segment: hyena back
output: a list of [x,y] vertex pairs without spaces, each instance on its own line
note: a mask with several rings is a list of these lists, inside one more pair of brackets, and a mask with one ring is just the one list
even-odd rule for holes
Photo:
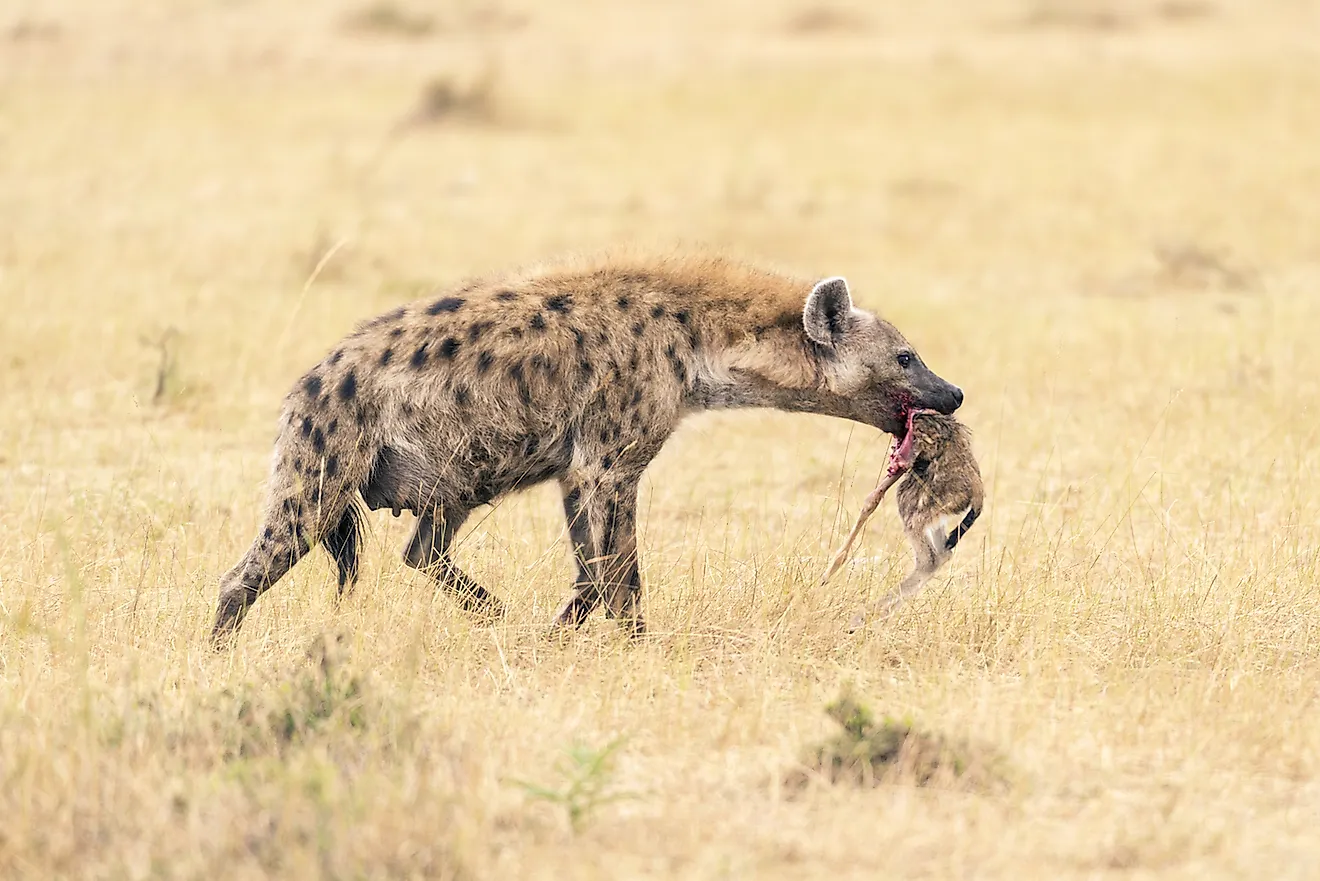
[[715,258],[602,259],[474,282],[386,313],[361,326],[297,383],[284,402],[262,530],[242,560],[223,577],[213,636],[218,640],[238,627],[250,605],[317,543],[324,544],[336,562],[341,593],[356,580],[364,506],[416,514],[417,524],[403,556],[408,565],[426,572],[470,610],[489,617],[502,613],[500,602],[453,563],[448,546],[474,507],[548,480],[559,481],[577,568],[574,590],[557,621],[577,626],[603,601],[608,614],[642,630],[636,526],[637,489],[642,473],[686,414],[711,408],[766,407],[847,418],[897,434],[912,409],[956,410],[963,393],[930,371],[893,326],[854,306],[844,279],[830,278],[815,284]]

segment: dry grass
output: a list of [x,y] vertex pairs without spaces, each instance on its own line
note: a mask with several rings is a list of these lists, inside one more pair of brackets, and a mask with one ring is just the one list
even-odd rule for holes
[[[340,27],[353,8],[267,2],[162,4],[49,0],[40,26],[60,39],[11,41],[0,57],[0,810],[0,878],[522,877],[1307,877],[1320,859],[1320,660],[1320,350],[1311,339],[1320,323],[1320,82],[1306,4],[1225,2],[1191,23],[1093,34],[1067,28],[1003,29],[1040,5],[996,0],[874,6],[871,30],[800,38],[783,30],[801,3],[540,4],[525,28],[473,41],[438,30],[422,40],[367,40]],[[570,577],[558,502],[547,487],[475,516],[458,556],[510,603],[507,622],[478,628],[397,560],[406,524],[374,517],[362,584],[339,607],[324,555],[313,555],[259,605],[232,653],[212,654],[204,639],[220,574],[251,540],[278,402],[294,377],[364,316],[468,273],[636,238],[699,241],[808,273],[846,273],[866,303],[897,321],[937,370],[963,385],[989,492],[989,508],[945,572],[885,627],[845,637],[849,613],[893,584],[909,563],[891,508],[881,511],[852,568],[822,589],[814,579],[882,464],[883,438],[829,419],[752,412],[699,418],[670,443],[644,483],[644,575],[654,640],[629,646],[602,620],[562,647],[541,634]],[[781,786],[806,751],[834,729],[822,710],[847,683],[868,706],[953,742],[981,743],[1014,769],[1010,788]],[[552,130],[470,126],[420,128],[382,153],[381,142],[439,63],[474,72],[493,56],[509,91],[559,122]],[[580,772],[601,800],[576,815],[518,782],[568,794]],[[1093,280],[1134,278],[1141,296],[1091,296]],[[1222,270],[1251,273],[1245,290],[1226,283]]]

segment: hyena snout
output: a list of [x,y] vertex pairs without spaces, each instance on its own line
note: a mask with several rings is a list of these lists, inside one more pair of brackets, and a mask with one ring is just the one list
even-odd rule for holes
[[962,405],[964,398],[964,394],[960,387],[948,383],[948,390],[945,396],[944,401],[945,407],[939,408],[944,415],[950,415]]
[[944,415],[951,415],[963,404],[964,396],[962,389],[926,369],[913,384],[917,393],[915,397],[914,409],[923,409],[934,410]]

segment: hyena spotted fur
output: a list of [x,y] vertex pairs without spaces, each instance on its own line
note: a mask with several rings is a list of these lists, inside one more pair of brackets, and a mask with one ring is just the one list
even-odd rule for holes
[[275,447],[264,524],[246,555],[223,577],[212,637],[218,641],[237,628],[253,602],[318,542],[336,560],[341,593],[357,579],[364,506],[416,514],[416,527],[404,553],[406,564],[427,573],[466,608],[485,617],[502,614],[501,602],[454,564],[448,545],[473,509],[509,493],[551,480],[559,481],[577,570],[575,588],[558,617],[558,624],[577,626],[600,604],[636,632],[643,630],[636,530],[638,484],[644,471],[685,415],[708,409],[762,407],[843,417],[898,435],[914,408],[951,413],[962,403],[962,392],[930,371],[894,326],[855,306],[841,277],[813,283],[718,258],[672,256],[657,258],[616,257],[569,263],[515,275],[478,280],[386,313],[362,325],[300,379],[285,400]]

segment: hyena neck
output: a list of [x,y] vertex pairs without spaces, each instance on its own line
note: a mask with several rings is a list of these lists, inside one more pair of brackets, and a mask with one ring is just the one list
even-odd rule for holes
[[686,404],[690,410],[763,408],[837,416],[846,416],[847,402],[827,390],[818,354],[798,329],[778,328],[768,331],[762,328],[759,333],[755,329],[726,346],[704,353],[687,396]]

